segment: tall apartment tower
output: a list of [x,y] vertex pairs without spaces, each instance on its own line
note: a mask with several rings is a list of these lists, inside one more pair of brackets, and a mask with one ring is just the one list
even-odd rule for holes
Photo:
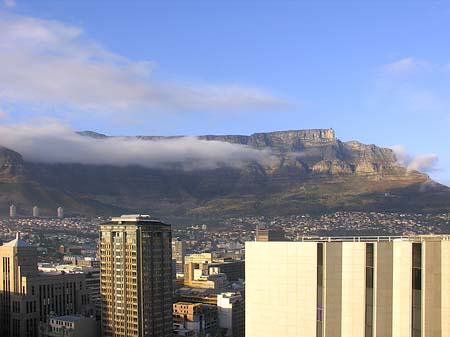
[[184,272],[184,268],[186,251],[186,243],[179,239],[177,238],[172,240],[172,257],[175,261],[176,265],[176,272],[178,273],[182,273]]
[[39,217],[40,213],[40,211],[38,207],[36,206],[35,205],[32,209],[32,213],[33,217]]
[[331,238],[305,239],[301,242],[246,242],[246,321],[246,337],[274,336],[349,337],[450,337],[450,247],[450,235],[431,235],[429,236]]
[[171,226],[154,219],[147,215],[122,215],[100,226],[101,291],[102,305],[102,337],[172,337],[173,330],[172,307],[172,269]]
[[62,207],[58,207],[57,210],[57,217],[61,219],[62,218],[64,218],[64,209]]
[[17,210],[15,205],[14,204],[10,206],[9,213],[10,218],[15,218],[17,215]]

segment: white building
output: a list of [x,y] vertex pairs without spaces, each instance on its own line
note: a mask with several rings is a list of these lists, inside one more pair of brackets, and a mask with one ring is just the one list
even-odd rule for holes
[[245,304],[243,299],[240,293],[228,292],[224,293],[218,294],[217,298],[218,316],[218,322],[219,328],[226,329],[226,337],[245,337],[245,327],[244,312]]

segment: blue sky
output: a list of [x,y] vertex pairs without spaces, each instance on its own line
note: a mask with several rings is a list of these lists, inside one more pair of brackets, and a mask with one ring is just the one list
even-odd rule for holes
[[[155,134],[162,135],[241,134],[275,130],[334,127],[339,138],[400,148],[410,160],[423,159],[422,169],[441,182],[450,184],[450,33],[450,3],[439,1],[266,1],[35,1],[7,0],[0,10],[0,27],[20,27],[3,36],[0,29],[0,46],[16,57],[0,57],[0,67],[13,71],[0,71],[0,123],[5,125],[39,123],[50,118],[78,130],[88,129],[114,135]],[[97,83],[88,79],[98,77]]]

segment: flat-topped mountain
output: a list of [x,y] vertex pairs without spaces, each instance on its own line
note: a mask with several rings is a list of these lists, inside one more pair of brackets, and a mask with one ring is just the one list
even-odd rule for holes
[[[426,211],[450,210],[450,189],[433,181],[425,174],[415,171],[410,171],[398,164],[394,152],[390,149],[360,143],[356,141],[342,142],[337,138],[333,129],[315,129],[257,133],[250,135],[212,135],[198,136],[199,140],[236,144],[247,150],[252,149],[264,151],[271,160],[247,159],[239,165],[229,165],[224,161],[215,166],[185,169],[175,165],[146,166],[134,165],[113,165],[66,163],[44,163],[25,160],[16,152],[0,147],[0,208],[4,214],[10,204],[14,202],[23,213],[35,204],[48,211],[62,205],[70,213],[106,214],[125,211],[148,212],[161,216],[204,217],[246,214],[293,214],[305,212],[322,212],[338,210]],[[184,137],[139,136],[135,137],[119,137],[124,140],[137,139],[150,142],[179,139]],[[116,138],[90,131],[77,133],[98,143]]]

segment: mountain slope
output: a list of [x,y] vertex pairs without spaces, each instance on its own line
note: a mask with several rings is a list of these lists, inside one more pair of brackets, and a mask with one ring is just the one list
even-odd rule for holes
[[[200,139],[233,143],[260,149],[270,149],[273,158],[269,163],[250,162],[240,167],[221,166],[213,169],[183,170],[178,167],[150,168],[135,166],[120,167],[101,165],[31,163],[24,161],[18,153],[5,149],[0,150],[0,208],[4,214],[9,203],[15,203],[24,211],[30,209],[35,203],[48,213],[61,204],[70,213],[108,214],[125,211],[136,212],[149,212],[161,216],[203,217],[246,214],[288,214],[306,212],[321,212],[335,210],[413,210],[427,211],[450,210],[450,189],[434,182],[426,175],[417,171],[411,172],[398,165],[393,150],[362,144],[355,141],[343,142],[336,138],[333,129],[286,131],[254,134],[250,136],[214,135],[201,136]],[[104,135],[86,131],[78,134],[96,139],[110,138]],[[164,139],[166,137],[140,136],[144,140]]]

